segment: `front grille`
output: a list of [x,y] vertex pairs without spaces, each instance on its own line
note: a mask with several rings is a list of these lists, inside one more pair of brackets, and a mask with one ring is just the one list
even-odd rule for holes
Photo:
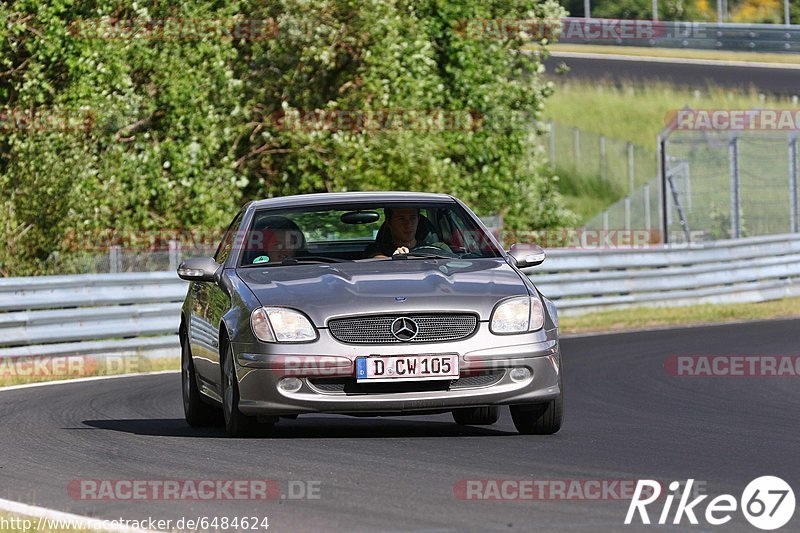
[[[350,344],[389,344],[405,342],[412,343],[453,341],[463,339],[473,334],[476,330],[478,321],[475,315],[463,313],[464,314],[421,314],[368,316],[333,319],[328,322],[329,330],[334,338],[342,342]],[[418,327],[418,335],[409,341],[402,341],[393,335],[391,328],[393,323],[400,317],[406,317],[412,319]]]
[[388,393],[438,391],[483,387],[492,385],[500,381],[505,373],[504,369],[462,377],[455,380],[407,381],[403,382],[359,383],[353,378],[308,378],[309,384],[319,392],[329,394],[345,394],[349,395],[366,394],[383,394]]

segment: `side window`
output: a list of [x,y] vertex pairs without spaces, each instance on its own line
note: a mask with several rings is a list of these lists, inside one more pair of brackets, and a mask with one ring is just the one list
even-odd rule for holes
[[240,211],[229,226],[222,239],[214,256],[215,261],[219,264],[221,264],[225,262],[230,254],[233,246],[237,231],[242,221],[244,215],[244,211]]

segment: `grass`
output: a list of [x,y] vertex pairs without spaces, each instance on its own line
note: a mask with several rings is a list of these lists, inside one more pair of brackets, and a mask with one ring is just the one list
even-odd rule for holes
[[619,199],[624,196],[624,192],[615,187],[612,182],[602,179],[598,176],[580,175],[564,168],[556,168],[556,174],[559,178],[556,186],[564,201],[565,206],[577,215],[580,223],[588,220]]
[[767,108],[799,108],[787,97],[761,95],[754,89],[746,91],[737,91],[714,87],[709,87],[697,91],[678,88],[665,84],[643,84],[625,83],[618,86],[609,81],[568,80],[556,77],[555,92],[546,102],[544,118],[585,130],[605,135],[610,138],[629,141],[636,145],[656,150],[657,135],[665,128],[665,117],[668,111],[681,109],[688,105],[693,108],[710,109],[749,109],[758,107]]
[[704,304],[695,306],[635,308],[595,312],[577,316],[559,316],[559,325],[561,334],[569,334],[618,331],[667,327],[781,318],[800,318],[800,298],[788,298],[768,302],[733,304]]
[[[154,358],[109,356],[105,357],[100,356],[96,358],[77,358],[78,363],[71,372],[50,372],[50,375],[43,375],[45,372],[31,372],[37,375],[27,375],[31,370],[36,368],[34,361],[28,359],[24,363],[16,364],[14,359],[5,359],[0,362],[0,387],[76,378],[134,373],[156,372],[166,370],[180,370],[180,359],[176,357]],[[42,358],[48,361],[52,358]]]
[[576,44],[555,44],[549,46],[548,49],[555,52],[571,52],[608,54],[685,59],[702,59],[726,61],[738,61],[764,63],[800,64],[800,56],[793,54],[765,53],[740,51],[704,50],[677,49],[625,46],[590,45]]
[[[647,85],[623,83],[618,86],[609,82],[591,82],[561,79],[547,105],[544,118],[555,122],[555,165],[585,174],[597,174],[600,160],[597,147],[600,134],[606,136],[607,176],[617,187],[627,188],[627,163],[624,140],[642,148],[635,149],[635,187],[657,176],[657,137],[665,126],[667,113],[688,106],[697,109],[746,109],[761,108],[800,109],[789,97],[760,95],[757,91],[733,91],[714,87],[693,91],[662,84]],[[744,131],[739,134],[738,148],[741,194],[741,237],[789,232],[790,208],[788,197],[789,158],[786,131]],[[726,238],[730,237],[729,206],[730,168],[727,131],[707,132],[673,131],[667,150],[671,161],[688,161],[689,173],[679,173],[676,178],[679,187],[691,188],[691,197],[684,199],[687,222],[692,230],[705,232],[707,238]],[[615,198],[598,196],[589,190],[584,198],[582,193],[573,196],[566,194],[569,206],[582,215],[581,220],[608,207]],[[573,127],[580,129],[580,160],[578,165],[574,154]]]

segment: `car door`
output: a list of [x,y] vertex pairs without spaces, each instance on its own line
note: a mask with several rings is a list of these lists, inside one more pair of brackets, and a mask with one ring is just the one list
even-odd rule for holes
[[[189,327],[193,359],[203,392],[212,396],[219,395],[221,381],[219,363],[219,328],[222,317],[230,307],[230,296],[215,280],[206,282],[193,282],[191,290],[193,302]],[[236,236],[244,216],[244,209],[236,216],[224,235],[214,256],[215,261],[221,265],[225,263],[231,254]]]

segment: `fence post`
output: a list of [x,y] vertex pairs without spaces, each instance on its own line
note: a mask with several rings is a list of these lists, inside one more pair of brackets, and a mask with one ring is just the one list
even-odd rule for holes
[[606,179],[607,166],[606,155],[606,139],[604,135],[599,136],[600,167],[601,178],[605,181]]
[[651,229],[651,207],[650,184],[646,182],[643,187],[644,209],[645,228],[648,232],[648,240],[649,238],[649,232]]
[[625,230],[630,232],[631,226],[631,197],[629,196],[624,199]]
[[169,248],[169,269],[172,271],[176,271],[180,262],[180,257],[181,253],[180,246],[180,242],[176,240],[170,240],[168,244]]
[[632,143],[628,142],[627,144],[628,164],[629,186],[629,194],[633,192],[635,187],[634,155],[634,147]]
[[120,246],[118,245],[113,245],[109,247],[109,273],[119,273],[121,269]]
[[548,123],[549,141],[549,149],[550,163],[552,168],[555,168],[556,164],[555,159],[555,133],[554,129],[555,127],[554,123],[551,119]]
[[574,169],[576,174],[579,174],[580,152],[580,130],[577,128],[573,128],[574,160]]
[[790,232],[795,233],[799,232],[798,209],[798,143],[797,136],[792,135],[789,141],[789,185],[790,207]]
[[740,193],[739,172],[738,149],[738,139],[734,134],[729,141],[729,162],[730,184],[730,202],[731,224],[731,238],[739,238],[741,233],[740,220]]
[[669,241],[668,234],[669,225],[668,222],[668,197],[666,189],[666,138],[659,135],[657,139],[658,155],[658,165],[659,187],[658,191],[659,223],[661,230],[661,242],[667,245]]

